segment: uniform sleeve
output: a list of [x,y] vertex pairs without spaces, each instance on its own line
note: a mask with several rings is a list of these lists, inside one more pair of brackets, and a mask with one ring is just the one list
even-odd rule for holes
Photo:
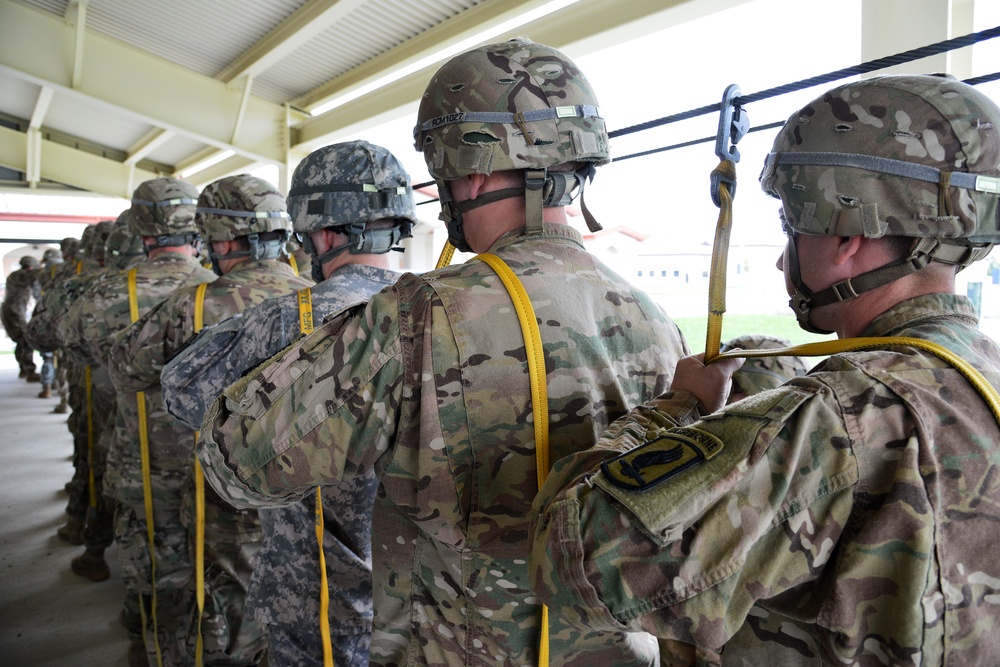
[[531,575],[534,589],[562,620],[583,627],[640,630],[710,648],[720,648],[741,626],[754,603],[816,578],[835,546],[850,513],[858,469],[836,400],[821,386],[804,382],[759,394],[689,426],[675,426],[679,397],[657,399],[616,422],[594,450],[558,461],[536,501]]
[[193,429],[200,429],[206,409],[226,388],[241,378],[247,371],[256,367],[287,345],[288,339],[281,332],[280,308],[273,308],[266,302],[203,330],[185,347],[168,360],[162,371],[160,378],[165,407],[170,413]]
[[193,300],[185,291],[160,303],[144,314],[139,320],[112,336],[109,357],[109,368],[114,384],[122,391],[132,392],[143,391],[159,385],[161,372],[165,362],[193,333]]
[[205,415],[199,452],[209,481],[220,494],[238,507],[261,507],[289,504],[317,487],[360,475],[371,469],[394,441],[403,391],[402,343],[395,297],[388,296],[342,312],[226,390],[211,406]]

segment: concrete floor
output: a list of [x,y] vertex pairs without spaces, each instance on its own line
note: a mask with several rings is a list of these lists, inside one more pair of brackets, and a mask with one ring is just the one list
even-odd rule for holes
[[126,667],[128,640],[117,619],[126,593],[119,576],[114,546],[106,554],[112,573],[110,580],[95,584],[70,572],[70,560],[83,552],[83,547],[70,545],[56,537],[56,530],[65,523],[67,496],[62,487],[72,477],[72,440],[66,426],[66,416],[51,413],[58,399],[37,399],[39,385],[19,380],[13,354],[0,352],[0,495],[0,665],[7,667]]

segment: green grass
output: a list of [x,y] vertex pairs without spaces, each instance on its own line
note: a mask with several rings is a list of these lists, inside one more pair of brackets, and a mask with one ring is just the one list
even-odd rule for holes
[[[724,342],[738,336],[750,334],[766,334],[789,340],[792,345],[835,339],[834,335],[823,336],[806,332],[799,327],[793,314],[783,315],[759,315],[733,314],[724,316],[723,321],[722,341]],[[704,350],[707,327],[707,316],[673,318],[685,336],[692,352],[699,353]]]

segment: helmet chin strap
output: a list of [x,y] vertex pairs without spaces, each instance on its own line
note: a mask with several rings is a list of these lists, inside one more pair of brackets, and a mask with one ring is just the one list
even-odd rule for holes
[[525,187],[508,188],[482,193],[474,199],[456,202],[453,198],[446,180],[436,179],[442,209],[439,219],[446,223],[451,245],[461,252],[472,252],[464,235],[463,213],[504,199],[525,196],[525,234],[541,234],[543,229],[543,208],[568,206],[579,193],[585,220],[591,232],[601,231],[602,227],[592,215],[582,199],[586,183],[592,180],[596,169],[592,163],[586,163],[573,172],[550,172],[545,169],[529,169],[525,171]]
[[810,318],[814,294],[809,288],[805,286],[801,278],[800,266],[797,247],[797,234],[790,235],[786,247],[787,256],[786,256],[791,282],[796,290],[789,301],[789,305],[796,317],[799,327],[806,331],[818,334],[829,334],[833,331],[821,329],[811,323]]
[[852,300],[864,293],[893,282],[921,270],[932,261],[957,266],[961,270],[973,262],[986,256],[992,248],[991,244],[968,245],[943,242],[939,239],[923,238],[915,240],[908,255],[903,259],[841,281],[815,293],[802,283],[797,246],[797,235],[792,235],[787,246],[790,278],[796,291],[789,302],[801,328],[812,333],[828,334],[834,331],[820,329],[810,322],[811,310],[834,303]]
[[394,250],[403,251],[397,244],[403,239],[409,237],[412,226],[408,220],[398,226],[376,229],[366,229],[364,222],[333,228],[339,233],[348,236],[348,242],[331,248],[321,254],[317,254],[317,249],[309,233],[303,233],[299,238],[305,250],[312,257],[311,276],[318,283],[324,280],[322,265],[345,252],[353,254],[381,254]]

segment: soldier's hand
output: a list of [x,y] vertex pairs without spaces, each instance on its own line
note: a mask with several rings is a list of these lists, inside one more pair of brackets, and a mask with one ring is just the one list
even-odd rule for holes
[[670,390],[685,390],[693,394],[706,410],[705,415],[714,412],[725,406],[731,389],[733,374],[744,364],[744,359],[736,358],[728,358],[706,365],[704,361],[704,354],[684,357],[678,361]]

